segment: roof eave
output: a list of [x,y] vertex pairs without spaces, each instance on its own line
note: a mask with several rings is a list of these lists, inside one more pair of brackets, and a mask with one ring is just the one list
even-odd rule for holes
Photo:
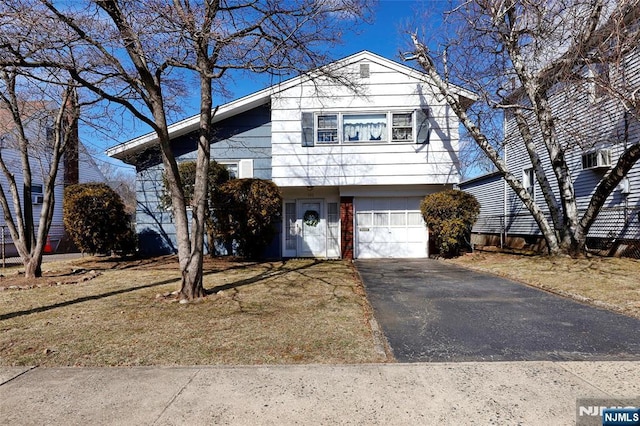
[[[226,118],[270,101],[273,95],[298,84],[306,78],[312,78],[322,73],[322,69],[339,69],[362,60],[370,60],[384,64],[397,71],[420,80],[425,80],[425,74],[417,70],[392,60],[383,57],[369,51],[364,50],[298,76],[289,79],[282,82],[218,107],[213,118],[212,122],[217,122]],[[105,153],[109,156],[126,162],[132,155],[157,143],[158,139],[155,132],[151,132],[108,149]],[[197,130],[200,118],[198,114],[168,126],[170,139],[184,135]],[[465,104],[471,105],[478,99],[477,95],[461,87],[452,84],[451,86],[455,94],[466,99]]]

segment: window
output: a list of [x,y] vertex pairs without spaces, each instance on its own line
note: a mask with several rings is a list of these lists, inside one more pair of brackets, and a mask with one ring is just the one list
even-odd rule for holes
[[332,115],[317,115],[317,141],[319,144],[326,143],[338,143],[338,116],[334,114]]
[[293,202],[286,202],[285,205],[285,248],[288,250],[296,250],[296,238],[297,234],[296,221],[296,204]]
[[343,115],[343,142],[372,141],[387,141],[387,119],[386,114],[360,114],[356,115]]
[[46,140],[49,144],[53,144],[55,142],[54,138],[55,134],[54,130],[51,126],[47,126],[45,129],[45,134]]
[[229,178],[232,179],[237,179],[238,177],[238,163],[234,162],[235,163],[219,163],[226,168],[229,173]]
[[413,122],[411,113],[392,113],[392,141],[413,141]]
[[37,185],[31,185],[31,190],[32,204],[42,204],[43,202],[43,185],[39,184]]
[[523,183],[524,187],[529,194],[530,194],[533,199],[535,199],[535,185],[534,187],[535,180],[534,169],[532,168],[528,168],[523,171]]
[[236,161],[220,161],[218,162],[228,170],[230,179],[249,178],[253,178],[253,159],[244,159]]
[[363,78],[369,78],[370,76],[370,65],[366,63],[362,64],[361,63],[359,67],[360,73],[360,77]]
[[609,64],[605,63],[595,63],[589,65],[588,78],[589,76],[589,98],[592,103],[600,100],[607,94],[607,88],[610,84],[610,75]]
[[416,143],[425,144],[429,143],[429,116],[423,110],[419,109],[413,112],[385,112],[353,113],[324,113],[316,114],[309,112],[302,112],[302,147],[312,147],[316,144],[327,144],[384,143],[391,141],[402,143]]

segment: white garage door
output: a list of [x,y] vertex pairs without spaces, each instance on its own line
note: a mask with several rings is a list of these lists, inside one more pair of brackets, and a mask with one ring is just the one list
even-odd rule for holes
[[426,228],[419,209],[422,198],[418,197],[403,198],[355,198],[356,226],[356,250],[355,257],[360,258],[406,258],[427,257],[428,238]]

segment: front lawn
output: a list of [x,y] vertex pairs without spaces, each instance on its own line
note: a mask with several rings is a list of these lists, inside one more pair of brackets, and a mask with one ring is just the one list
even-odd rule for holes
[[386,356],[377,351],[369,324],[371,312],[362,287],[350,263],[345,261],[292,260],[285,262],[254,263],[219,260],[208,260],[205,267],[205,287],[211,294],[203,300],[183,305],[166,296],[178,287],[177,263],[174,257],[142,261],[123,262],[110,259],[89,258],[44,265],[47,277],[31,283],[11,273],[0,280],[0,365],[85,366],[324,363],[366,363],[386,361]]
[[528,256],[480,251],[447,261],[472,269],[491,273],[540,288],[584,302],[622,313],[640,319],[640,260],[627,258],[593,257],[574,259],[566,257]]

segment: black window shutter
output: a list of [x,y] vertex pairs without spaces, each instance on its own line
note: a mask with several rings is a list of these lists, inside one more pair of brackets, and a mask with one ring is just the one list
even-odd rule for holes
[[419,109],[415,111],[416,117],[416,144],[428,144],[430,141],[430,134],[431,132],[429,120],[429,109],[425,107],[424,109]]
[[314,147],[314,117],[313,113],[303,112],[302,115],[302,147]]

